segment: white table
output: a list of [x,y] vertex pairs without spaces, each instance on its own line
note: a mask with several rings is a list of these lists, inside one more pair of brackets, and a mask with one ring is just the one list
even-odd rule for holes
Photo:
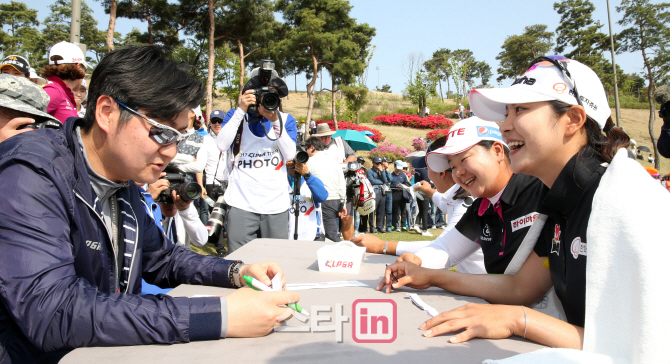
[[[318,272],[316,252],[325,243],[315,242],[263,239],[256,239],[230,255],[229,259],[239,259],[249,263],[273,260],[278,262],[284,271],[287,283],[310,283],[347,280],[357,280],[366,284],[370,287],[347,287],[296,291],[301,295],[300,305],[312,313],[312,307],[320,305],[334,307],[338,303],[343,305],[343,315],[349,318],[348,322],[342,323],[343,339],[341,343],[336,342],[336,332],[275,332],[261,338],[246,339],[232,338],[215,341],[203,341],[183,344],[84,348],[77,349],[67,355],[60,363],[212,363],[216,362],[241,363],[261,362],[280,363],[332,363],[343,364],[365,362],[400,363],[404,364],[441,362],[464,363],[480,363],[485,359],[500,359],[544,347],[517,337],[501,340],[475,339],[462,344],[451,344],[447,342],[451,335],[444,335],[434,338],[425,338],[417,327],[430,317],[410,302],[406,295],[407,291],[417,293],[427,303],[441,312],[456,308],[470,302],[485,303],[480,299],[456,295],[434,288],[424,291],[405,288],[386,294],[374,289],[382,277],[385,265],[393,262],[395,257],[367,253],[358,275]],[[392,299],[397,305],[397,338],[391,343],[358,343],[352,337],[352,304],[359,299]],[[226,295],[234,290],[215,287],[182,285],[170,292],[172,296],[192,296],[197,294]],[[314,314],[306,324],[294,318],[287,321],[287,325],[309,327]],[[332,311],[319,313],[332,318],[336,315]],[[318,327],[334,325],[332,321],[319,323]]]

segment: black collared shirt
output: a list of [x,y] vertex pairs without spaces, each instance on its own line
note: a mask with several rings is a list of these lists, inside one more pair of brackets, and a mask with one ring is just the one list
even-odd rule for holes
[[607,165],[592,148],[587,146],[570,160],[558,176],[551,189],[545,187],[542,193],[541,202],[538,207],[538,212],[549,216],[535,247],[535,252],[541,257],[548,257],[554,287],[564,309],[568,322],[578,326],[584,327],[585,309],[587,244],[586,235],[594,196]]
[[[485,198],[478,198],[468,209],[456,226],[456,229],[468,238],[480,244],[484,255],[485,266],[488,273],[503,274],[538,214],[536,210],[544,184],[536,177],[520,174],[514,174],[507,185],[495,207]],[[502,209],[502,219],[496,211],[496,209]]]

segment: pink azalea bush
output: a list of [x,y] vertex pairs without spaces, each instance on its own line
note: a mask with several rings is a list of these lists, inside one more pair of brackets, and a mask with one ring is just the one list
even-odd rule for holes
[[414,138],[412,142],[412,145],[415,151],[426,151],[428,147],[427,143],[422,139],[418,138]]
[[[343,130],[369,131],[373,133],[373,135],[369,137],[376,143],[383,142],[386,138],[379,130],[360,125],[344,121],[338,121],[338,129]],[[334,123],[332,120],[315,120],[316,125],[324,123],[328,125],[331,130],[335,130]]]
[[388,142],[383,142],[378,144],[377,148],[373,149],[369,153],[369,157],[372,158],[376,156],[389,158],[393,162],[396,160],[404,160],[405,156],[413,152],[411,149],[395,145]]
[[455,123],[441,115],[432,115],[422,118],[416,115],[396,114],[389,115],[381,115],[374,118],[373,123],[388,125],[394,125],[422,129],[448,129]]

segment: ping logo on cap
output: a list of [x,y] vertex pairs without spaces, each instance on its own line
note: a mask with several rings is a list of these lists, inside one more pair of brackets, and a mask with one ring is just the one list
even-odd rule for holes
[[478,126],[477,129],[477,133],[478,137],[491,137],[502,140],[502,136],[500,130],[496,128],[488,126]]

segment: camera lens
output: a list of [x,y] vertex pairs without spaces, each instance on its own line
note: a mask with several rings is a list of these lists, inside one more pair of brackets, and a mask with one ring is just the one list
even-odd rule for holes
[[273,92],[271,93],[267,93],[263,96],[262,101],[261,103],[264,108],[269,111],[273,111],[277,109],[279,105],[280,101],[280,99],[277,93]]
[[201,187],[197,183],[193,182],[186,183],[175,186],[175,190],[181,199],[185,201],[190,201],[199,198],[202,192]]
[[309,160],[309,156],[307,152],[303,151],[299,151],[298,153],[297,151],[296,158],[295,156],[297,162],[300,163],[305,163]]

